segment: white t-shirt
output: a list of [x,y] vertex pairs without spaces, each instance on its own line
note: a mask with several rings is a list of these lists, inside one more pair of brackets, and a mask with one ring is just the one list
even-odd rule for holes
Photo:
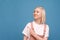
[[[44,24],[37,24],[34,20],[32,23],[34,30],[37,35],[41,35],[42,36],[44,34]],[[31,22],[27,24],[24,29],[22,33],[28,37],[29,38],[30,38],[30,34]],[[46,30],[44,38],[45,37],[49,37],[49,27],[50,26],[46,25],[46,29],[45,30]],[[29,39],[28,38],[28,40],[29,40]]]

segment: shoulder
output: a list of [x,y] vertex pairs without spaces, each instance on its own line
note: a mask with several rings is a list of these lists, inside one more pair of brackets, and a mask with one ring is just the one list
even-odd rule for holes
[[47,24],[46,23],[46,28],[49,29],[49,25]]
[[47,27],[50,27],[48,26],[50,25],[46,24]]
[[48,24],[44,24],[42,25],[47,27],[44,28],[49,29],[49,25]]
[[32,25],[31,24],[31,22],[29,22],[25,25],[28,26]]
[[33,22],[29,22],[26,24],[26,28],[27,27],[31,28],[31,23]]

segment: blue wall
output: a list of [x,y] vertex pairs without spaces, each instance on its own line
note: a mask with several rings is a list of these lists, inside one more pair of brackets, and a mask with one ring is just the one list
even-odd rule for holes
[[60,15],[60,0],[0,0],[0,40],[23,40],[23,36],[22,31],[27,23],[33,20],[33,11],[36,6],[43,6],[46,10],[46,16],[47,18],[46,23],[49,25],[50,29],[50,33],[49,40],[60,40],[60,17],[59,19]]

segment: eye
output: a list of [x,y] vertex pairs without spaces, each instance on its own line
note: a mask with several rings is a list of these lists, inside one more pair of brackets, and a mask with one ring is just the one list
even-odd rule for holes
[[36,12],[39,13],[39,11]]
[[34,12],[35,14],[35,9]]

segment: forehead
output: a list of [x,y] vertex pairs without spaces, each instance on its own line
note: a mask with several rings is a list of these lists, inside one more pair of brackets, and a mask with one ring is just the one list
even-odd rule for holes
[[41,11],[43,9],[39,8],[36,8],[35,11]]

